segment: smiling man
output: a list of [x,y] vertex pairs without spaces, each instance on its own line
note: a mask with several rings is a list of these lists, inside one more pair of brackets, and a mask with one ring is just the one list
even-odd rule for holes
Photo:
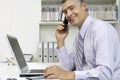
[[72,48],[72,52],[68,53],[65,46],[65,40],[69,33],[69,26],[67,30],[68,31],[63,31],[64,27],[62,27],[66,24],[62,23],[57,27],[55,34],[57,42],[57,51],[59,58],[60,65],[63,67],[55,66],[51,66],[46,68],[44,76],[47,78],[53,78],[71,80],[120,80],[120,58],[119,60],[120,54],[120,44],[118,36],[116,31],[112,25],[103,21],[90,17],[87,11],[86,3],[82,0],[62,0],[62,10],[65,15],[66,18],[70,24],[76,27],[78,27],[79,30],[76,36],[75,37]]

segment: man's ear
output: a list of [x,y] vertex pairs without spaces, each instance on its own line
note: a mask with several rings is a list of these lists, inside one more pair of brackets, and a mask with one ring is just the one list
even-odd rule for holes
[[83,3],[81,4],[83,9],[86,11],[87,7],[87,4],[85,2],[81,2]]

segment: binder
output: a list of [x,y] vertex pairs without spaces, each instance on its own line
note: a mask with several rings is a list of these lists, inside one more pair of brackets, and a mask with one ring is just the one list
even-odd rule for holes
[[53,46],[53,42],[49,42],[48,46],[49,44],[48,49],[49,47],[48,51],[49,50],[48,56],[49,54],[48,59],[49,63],[53,63],[53,51],[54,53],[53,49],[54,50]]
[[43,43],[41,41],[38,46],[38,62],[42,62],[41,63],[43,62]]
[[47,7],[46,8],[47,17],[46,15],[46,21],[50,21],[50,17],[48,16],[50,16],[49,12],[50,14],[49,9],[51,8]]
[[44,42],[44,46],[43,51],[44,58],[43,62],[46,63],[48,63],[48,42]]
[[57,51],[56,50],[57,44],[58,43],[54,42],[54,54],[53,58],[54,62],[55,63],[59,62],[58,59]]

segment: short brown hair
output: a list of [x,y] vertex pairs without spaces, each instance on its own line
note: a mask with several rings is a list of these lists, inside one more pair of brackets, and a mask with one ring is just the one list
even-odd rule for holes
[[[62,0],[61,3],[64,3],[68,0]],[[77,0],[82,3],[84,1],[82,0]]]

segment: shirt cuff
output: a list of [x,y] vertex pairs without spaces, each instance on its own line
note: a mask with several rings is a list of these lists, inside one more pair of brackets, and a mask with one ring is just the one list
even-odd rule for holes
[[66,48],[67,47],[63,46],[59,48],[57,48],[57,51],[58,55],[65,55],[66,52],[67,54]]
[[75,80],[77,80],[84,79],[82,80],[87,79],[87,75],[90,74],[86,71],[74,71],[75,75]]

